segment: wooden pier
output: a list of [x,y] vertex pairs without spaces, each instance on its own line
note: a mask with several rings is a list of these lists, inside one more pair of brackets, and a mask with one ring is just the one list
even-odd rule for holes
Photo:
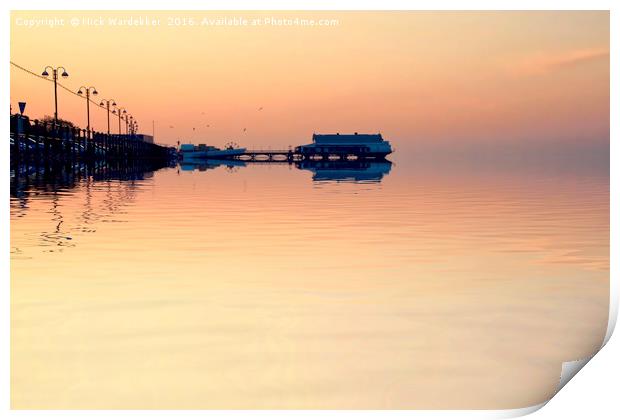
[[171,148],[139,140],[138,136],[128,135],[111,135],[47,122],[31,121],[26,117],[19,115],[11,115],[10,137],[11,145],[11,165],[30,164],[38,164],[45,165],[90,163],[100,161],[111,163],[146,161],[162,163],[168,162],[173,154]]

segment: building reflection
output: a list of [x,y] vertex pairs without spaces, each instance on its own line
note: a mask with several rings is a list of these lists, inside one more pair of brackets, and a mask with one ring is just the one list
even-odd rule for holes
[[291,162],[283,161],[263,161],[220,160],[204,159],[186,159],[179,164],[180,171],[205,171],[222,167],[230,171],[234,171],[249,165],[292,165],[301,170],[306,170],[312,172],[312,181],[323,182],[345,182],[364,183],[381,182],[384,176],[388,175],[391,170],[392,162],[385,160],[352,160],[348,161],[336,160],[307,160]]
[[[10,209],[12,218],[22,218],[32,211],[36,218],[30,220],[22,235],[27,240],[23,245],[34,245],[44,248],[44,252],[61,252],[66,248],[76,247],[79,236],[96,232],[101,223],[116,223],[124,221],[125,208],[135,202],[139,192],[146,187],[157,168],[142,165],[115,167],[103,164],[92,166],[77,165],[54,167],[42,167],[22,166],[12,168],[10,188]],[[187,160],[178,165],[178,171],[204,171],[219,168],[234,172],[250,165],[285,165],[310,172],[314,182],[379,183],[391,170],[392,163],[388,161],[317,161],[309,160],[293,162],[250,162],[234,160]],[[14,242],[11,251],[14,257],[22,253],[20,245]]]
[[380,182],[385,175],[389,174],[392,164],[391,162],[386,160],[374,161],[363,160],[351,161],[314,161],[308,160],[296,163],[297,168],[311,171],[313,181],[355,182]]

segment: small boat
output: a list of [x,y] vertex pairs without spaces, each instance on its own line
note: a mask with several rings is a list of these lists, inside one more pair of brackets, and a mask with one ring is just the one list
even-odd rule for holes
[[222,149],[204,144],[198,144],[197,146],[193,144],[181,144],[179,148],[179,155],[181,159],[230,159],[243,154],[246,150],[246,148],[235,147],[229,144],[226,148]]

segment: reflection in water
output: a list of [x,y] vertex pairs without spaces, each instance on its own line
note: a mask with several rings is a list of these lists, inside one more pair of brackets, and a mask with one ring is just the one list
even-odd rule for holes
[[214,169],[220,167],[224,167],[229,170],[233,170],[233,169],[247,166],[247,163],[245,161],[237,160],[227,160],[205,159],[192,159],[186,157],[179,165],[182,171],[191,171],[196,170],[201,171],[205,171],[209,169]]
[[[74,166],[61,166],[54,168],[22,167],[11,172],[11,218],[22,218],[27,215],[34,201],[43,208],[47,207],[44,213],[51,215],[49,222],[40,232],[33,231],[26,233],[26,237],[34,239],[45,252],[61,252],[66,248],[77,245],[74,240],[76,233],[94,233],[98,222],[119,222],[118,216],[122,214],[122,208],[134,200],[141,181],[151,178],[153,174],[152,168],[143,166],[128,166],[120,170],[102,164],[97,166],[78,165]],[[72,223],[67,223],[64,212],[65,208],[61,203],[62,198],[76,197],[80,191],[82,198],[79,212],[72,215]],[[93,205],[93,193],[105,191],[105,198],[100,204],[98,208]],[[12,246],[11,253],[16,255],[23,254],[23,250],[18,246]]]
[[202,171],[224,167],[231,171],[250,165],[295,165],[298,169],[311,171],[313,174],[312,181],[360,182],[380,182],[385,175],[389,174],[393,162],[386,160],[349,160],[345,161],[337,160],[307,160],[296,162],[276,161],[266,162],[254,161],[254,162],[235,160],[192,159],[186,159],[179,164],[182,171],[191,171],[195,170]]
[[334,168],[330,162],[308,166],[255,164],[239,162],[184,163],[180,170],[137,171],[115,175],[107,168],[35,173],[11,179],[11,218],[12,406],[18,408],[513,408],[537,404],[552,395],[564,362],[590,355],[601,343],[607,324],[609,293],[609,182],[607,174],[574,173],[573,166],[558,174],[516,168],[466,169],[408,164]]
[[374,161],[361,160],[353,161],[314,161],[309,160],[297,163],[298,168],[313,171],[313,181],[373,182],[380,182],[382,178],[390,172],[392,163],[386,160]]

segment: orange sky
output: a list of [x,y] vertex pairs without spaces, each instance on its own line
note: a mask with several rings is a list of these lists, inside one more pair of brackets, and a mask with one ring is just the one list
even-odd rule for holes
[[[278,147],[309,142],[312,132],[382,132],[400,151],[422,146],[452,147],[459,144],[519,143],[532,145],[566,143],[606,145],[609,140],[609,16],[607,12],[120,12],[27,12],[12,12],[11,60],[38,73],[47,65],[64,65],[71,76],[62,83],[76,90],[81,84],[95,85],[102,98],[113,98],[138,119],[142,131],[151,134],[153,119],[156,123],[156,142],[174,144],[178,140],[222,145],[231,139],[246,146]],[[34,118],[53,114],[53,85],[11,67],[11,103],[15,111],[18,100],[28,102],[26,114]],[[337,25],[328,27],[272,26],[200,26],[201,19],[226,16],[262,20],[271,16],[339,20]],[[86,126],[84,100],[59,90],[59,116]],[[108,18],[132,17],[160,18],[160,26],[122,27],[109,25]],[[65,26],[26,27],[25,21],[54,17],[65,19]],[[91,119],[95,130],[106,130],[105,112],[94,109]],[[74,18],[103,18],[104,26],[70,25]],[[195,26],[168,26],[170,17],[193,17]]]

